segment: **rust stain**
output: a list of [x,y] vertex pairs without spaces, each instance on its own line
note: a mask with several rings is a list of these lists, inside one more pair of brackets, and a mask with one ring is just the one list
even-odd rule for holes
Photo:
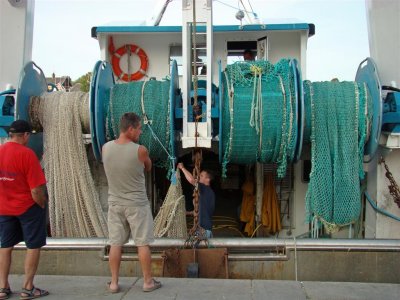
[[199,276],[201,278],[228,278],[228,271],[226,254],[228,249],[224,248],[217,248],[215,249],[172,249],[164,251],[163,258],[164,256],[164,263],[162,273],[164,277],[171,277],[182,278],[187,276],[187,268],[189,263],[197,263]]

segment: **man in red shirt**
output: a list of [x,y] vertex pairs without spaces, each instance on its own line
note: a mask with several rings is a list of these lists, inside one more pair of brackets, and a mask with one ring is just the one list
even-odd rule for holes
[[48,291],[33,287],[33,281],[38,265],[40,254],[40,248],[46,244],[46,212],[45,207],[47,200],[45,192],[46,180],[38,159],[33,151],[27,146],[32,129],[29,123],[23,120],[17,120],[10,125],[10,141],[0,146],[0,244],[0,300],[9,298],[11,294],[8,278],[11,262],[12,248],[21,241],[25,241],[27,249],[25,261],[25,276],[20,299],[32,299],[48,295]]

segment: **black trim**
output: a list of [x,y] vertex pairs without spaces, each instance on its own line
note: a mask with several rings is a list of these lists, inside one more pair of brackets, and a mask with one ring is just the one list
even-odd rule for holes
[[97,25],[96,27],[92,27],[91,30],[91,37],[93,38],[97,38]]
[[228,41],[227,44],[227,50],[230,51],[234,50],[238,50],[242,51],[246,49],[255,50],[257,50],[257,41]]
[[315,35],[315,25],[311,23],[308,24],[309,28],[309,32],[308,36],[310,37],[314,35]]
[[392,86],[381,85],[383,86],[381,86],[382,90],[387,90],[391,91],[400,92],[400,89]]

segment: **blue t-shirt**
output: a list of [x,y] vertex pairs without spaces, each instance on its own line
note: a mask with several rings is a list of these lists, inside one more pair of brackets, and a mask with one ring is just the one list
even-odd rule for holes
[[205,185],[201,183],[199,183],[199,191],[200,195],[199,200],[199,222],[201,227],[207,230],[212,230],[212,216],[214,212],[215,206],[215,196],[214,192],[211,188],[210,186]]

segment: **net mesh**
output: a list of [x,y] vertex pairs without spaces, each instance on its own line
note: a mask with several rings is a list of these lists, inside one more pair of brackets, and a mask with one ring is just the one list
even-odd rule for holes
[[105,218],[89,167],[86,150],[82,137],[82,132],[89,132],[88,94],[80,92],[54,92],[31,98],[29,110],[32,123],[36,129],[43,127],[44,137],[44,147],[43,164],[47,180],[47,187],[49,199],[49,214],[52,237],[106,237],[108,232]]
[[305,82],[305,104],[310,106],[307,110],[312,120],[308,123],[311,143],[311,154],[312,166],[306,199],[307,220],[310,222],[316,219],[323,223],[328,232],[336,231],[339,227],[350,224],[358,219],[361,207],[360,180],[364,175],[362,162],[366,135],[371,116],[371,99],[364,84],[358,84],[354,82]]
[[[360,194],[359,179],[365,177],[362,165],[364,147],[371,118],[371,98],[365,85],[352,82],[314,82],[304,81],[305,103],[305,117],[304,140],[311,143],[312,166],[306,200],[307,221],[318,219],[329,231],[333,231],[358,219],[360,212]],[[223,91],[222,124],[223,176],[228,163],[248,164],[256,162],[277,163],[277,175],[282,178],[286,172],[287,162],[294,159],[297,133],[295,78],[289,59],[283,59],[274,65],[268,61],[240,62],[228,65],[223,75],[221,87]],[[31,118],[33,123],[44,128],[45,136],[45,147],[44,163],[46,175],[49,179],[50,219],[53,236],[76,237],[103,236],[107,233],[105,220],[91,176],[81,133],[89,130],[88,95],[80,92],[47,94],[42,97],[33,97],[31,101]],[[108,139],[115,139],[119,134],[119,120],[124,112],[134,112],[150,121],[151,129],[145,125],[139,142],[148,148],[151,157],[161,166],[171,169],[171,160],[167,152],[171,153],[170,130],[169,81],[149,81],[115,85],[110,92],[109,102],[104,103],[106,113],[106,134]],[[179,179],[177,184],[172,184],[154,224],[156,236],[187,237],[184,200]],[[164,150],[159,141],[166,146]]]
[[154,237],[163,237],[180,238],[187,239],[186,209],[185,211],[185,199],[182,191],[181,182],[178,169],[176,177],[176,184],[171,184],[168,191],[163,203],[157,215],[154,220]]
[[277,172],[279,177],[285,176],[288,161],[293,159],[296,145],[297,127],[295,120],[296,108],[296,99],[294,89],[294,76],[289,59],[283,59],[274,65],[267,61],[239,62],[227,66],[222,80],[223,96],[223,106],[222,110],[223,122],[222,130],[223,144],[223,175],[226,175],[226,167],[228,163],[248,164],[256,162],[269,163],[277,163],[278,167]]
[[[106,126],[108,140],[117,138],[119,135],[119,124],[121,116],[126,112],[134,112],[140,116],[146,115],[155,134],[170,154],[172,150],[172,146],[170,142],[170,137],[172,133],[170,131],[170,116],[169,112],[170,108],[169,94],[170,82],[167,80],[164,81],[150,80],[148,81],[132,82],[125,84],[118,84],[113,87],[110,94],[110,102],[105,104],[105,111],[107,111]],[[143,126],[143,131],[140,137],[139,143],[147,148],[150,156],[156,163],[156,165],[171,169],[171,165],[168,155],[155,138],[148,126]]]

